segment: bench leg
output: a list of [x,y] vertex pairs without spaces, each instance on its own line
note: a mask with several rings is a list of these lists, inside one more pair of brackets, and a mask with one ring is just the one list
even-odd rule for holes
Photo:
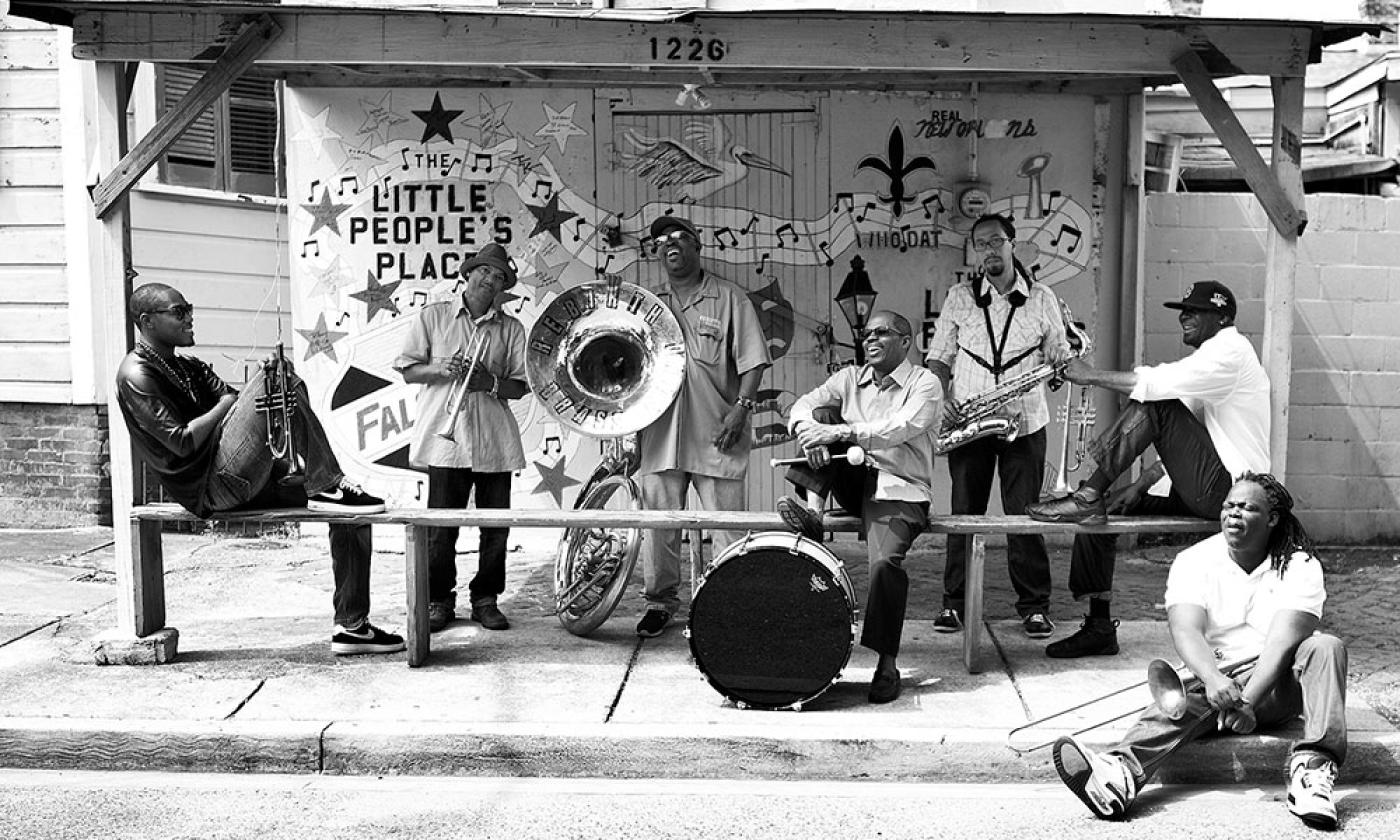
[[967,559],[964,606],[964,661],[966,670],[970,674],[979,673],[978,655],[980,648],[980,637],[983,624],[983,592],[985,561],[985,534],[976,534],[971,537],[971,544]]
[[132,517],[129,521],[128,541],[117,548],[115,559],[119,591],[117,627],[99,636],[93,648],[96,663],[100,665],[117,664],[139,665],[172,663],[178,654],[178,631],[166,627],[162,532],[162,522]]
[[428,528],[423,526],[407,525],[405,543],[406,623],[405,636],[409,667],[418,667],[427,659],[430,647],[430,632],[428,614],[429,591],[428,586]]

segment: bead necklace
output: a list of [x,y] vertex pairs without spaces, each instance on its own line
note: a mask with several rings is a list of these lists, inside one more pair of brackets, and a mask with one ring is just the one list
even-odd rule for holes
[[198,403],[198,399],[191,379],[164,359],[154,347],[142,339],[138,339],[137,344],[138,352],[145,358],[152,362],[163,371],[166,376],[187,395],[189,396],[192,402]]

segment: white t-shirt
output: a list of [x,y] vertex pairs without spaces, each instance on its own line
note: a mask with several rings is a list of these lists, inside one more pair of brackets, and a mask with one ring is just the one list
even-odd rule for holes
[[1230,558],[1223,533],[1217,534],[1178,553],[1170,569],[1165,598],[1166,607],[1185,604],[1203,607],[1207,612],[1206,640],[1213,647],[1218,663],[1227,664],[1261,653],[1272,619],[1280,610],[1297,610],[1321,618],[1325,594],[1323,571],[1319,559],[1299,551],[1292,556],[1282,577],[1271,569],[1268,559],[1251,573],[1246,573]]

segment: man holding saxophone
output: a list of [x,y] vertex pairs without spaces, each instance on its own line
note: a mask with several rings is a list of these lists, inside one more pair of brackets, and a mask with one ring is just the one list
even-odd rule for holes
[[[1015,227],[1007,217],[992,214],[978,218],[968,236],[980,263],[980,272],[952,287],[945,298],[925,360],[926,367],[938,377],[948,398],[940,439],[967,429],[969,418],[962,412],[969,402],[1043,365],[1060,365],[1070,354],[1061,306],[1054,292],[1034,280],[1014,256]],[[1003,511],[1018,515],[1039,498],[1047,448],[1045,428],[1049,419],[1044,382],[1010,398],[995,412],[1003,430],[1013,423],[1018,431],[1010,435],[993,433],[971,439],[945,451],[952,483],[951,514],[985,515],[994,474],[999,474]],[[1025,633],[1032,638],[1048,638],[1055,628],[1048,616],[1051,585],[1048,555],[1042,535],[1008,535],[1008,567]],[[967,535],[948,535],[942,611],[933,624],[940,633],[960,630],[966,579]]]
[[[515,266],[502,246],[491,242],[460,268],[466,286],[460,298],[428,304],[421,309],[394,364],[408,383],[420,385],[415,436],[410,448],[410,464],[428,469],[428,508],[465,508],[475,488],[477,509],[509,508],[512,473],[526,466],[519,428],[508,402],[526,395],[526,334],[523,325],[498,307],[497,297],[517,283]],[[510,624],[496,603],[505,586],[505,557],[509,528],[480,528],[478,571],[469,586],[472,620],[491,630],[506,630]],[[434,528],[429,539],[429,630],[438,632],[455,618],[457,527]]]
[[[280,352],[264,360],[265,375],[251,380],[240,395],[201,360],[176,353],[176,348],[194,346],[193,307],[178,290],[162,283],[146,283],[133,291],[127,308],[140,333],[135,349],[124,358],[116,374],[117,401],[136,447],[168,496],[199,517],[226,511],[291,507],[350,514],[382,512],[385,504],[346,480],[319,420],[308,410],[311,402],[305,387]],[[331,524],[328,530],[335,586],[333,599],[336,628],[330,643],[334,655],[388,653],[405,650],[402,638],[373,626],[368,619],[370,601],[371,525]]]

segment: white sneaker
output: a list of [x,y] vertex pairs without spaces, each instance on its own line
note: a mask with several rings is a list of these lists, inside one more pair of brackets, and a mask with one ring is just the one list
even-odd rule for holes
[[1297,753],[1289,759],[1289,781],[1287,799],[1288,810],[1311,828],[1333,831],[1337,826],[1336,808],[1333,799],[1333,788],[1337,772],[1336,764],[1324,756],[1314,753]]
[[1081,745],[1072,735],[1058,738],[1053,747],[1053,761],[1062,781],[1097,817],[1104,819],[1118,819],[1123,817],[1138,793],[1138,785],[1122,758],[1112,754],[1101,754]]

